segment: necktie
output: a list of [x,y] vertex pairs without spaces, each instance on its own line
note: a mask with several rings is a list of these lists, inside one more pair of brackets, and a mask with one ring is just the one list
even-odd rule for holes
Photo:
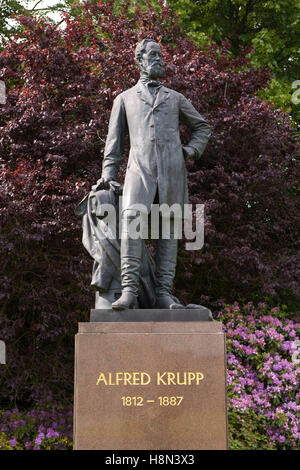
[[163,84],[160,81],[151,79],[145,77],[144,79],[144,77],[140,79],[144,85],[151,87],[159,87]]

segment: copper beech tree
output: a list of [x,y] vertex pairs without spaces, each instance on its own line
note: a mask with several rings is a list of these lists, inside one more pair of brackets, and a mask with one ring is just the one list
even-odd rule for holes
[[[295,185],[300,172],[296,165],[297,143],[287,115],[271,109],[267,103],[256,97],[256,92],[269,83],[270,75],[267,68],[257,70],[250,67],[245,51],[233,60],[228,53],[229,44],[213,45],[202,51],[185,35],[173,13],[163,5],[160,10],[114,11],[112,2],[80,3],[72,17],[65,14],[65,28],[57,28],[45,19],[21,17],[22,32],[9,40],[0,55],[0,79],[6,82],[7,102],[0,107],[1,209],[1,308],[0,325],[1,337],[7,344],[9,364],[3,376],[7,398],[20,400],[49,399],[49,390],[59,400],[72,394],[73,335],[76,331],[78,321],[88,320],[88,313],[93,304],[93,293],[89,287],[92,262],[81,243],[81,220],[74,213],[75,206],[100,176],[103,151],[113,99],[121,92],[135,84],[139,75],[134,59],[134,48],[139,38],[150,37],[161,43],[167,72],[164,84],[184,94],[212,126],[212,136],[202,159],[187,161],[190,203],[205,205],[205,244],[201,251],[185,251],[183,244],[178,259],[175,293],[183,302],[198,302],[216,309],[225,301],[245,300],[260,301],[266,297],[272,302],[295,296],[299,277],[299,208]],[[126,168],[127,144],[120,173],[121,182]],[[188,138],[188,130],[182,127],[182,141]]]

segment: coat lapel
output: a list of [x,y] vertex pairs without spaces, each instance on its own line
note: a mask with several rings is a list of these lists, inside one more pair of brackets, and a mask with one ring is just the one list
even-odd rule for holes
[[153,108],[155,109],[157,107],[162,103],[166,101],[169,97],[169,93],[168,89],[166,89],[163,85],[159,90],[156,97]]
[[140,82],[138,82],[136,86],[136,92],[140,99],[148,104],[152,107],[153,103],[153,99],[149,91],[148,93],[145,86]]
[[153,98],[151,94],[141,82],[138,82],[136,86],[136,91],[139,98],[148,104],[152,107],[155,108],[165,101],[169,98],[169,91],[163,86],[160,87],[156,96],[156,98],[154,102],[153,103]]

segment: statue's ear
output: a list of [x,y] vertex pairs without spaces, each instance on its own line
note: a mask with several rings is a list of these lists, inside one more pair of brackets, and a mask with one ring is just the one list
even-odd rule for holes
[[143,67],[142,66],[142,53],[139,53],[141,54],[137,54],[139,55],[135,57],[136,62],[139,68]]

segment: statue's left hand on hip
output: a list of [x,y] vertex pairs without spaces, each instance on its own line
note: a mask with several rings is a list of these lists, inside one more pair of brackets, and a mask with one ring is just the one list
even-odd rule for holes
[[187,146],[183,146],[183,153],[185,160],[188,158],[195,158],[196,156],[196,151],[193,147]]

